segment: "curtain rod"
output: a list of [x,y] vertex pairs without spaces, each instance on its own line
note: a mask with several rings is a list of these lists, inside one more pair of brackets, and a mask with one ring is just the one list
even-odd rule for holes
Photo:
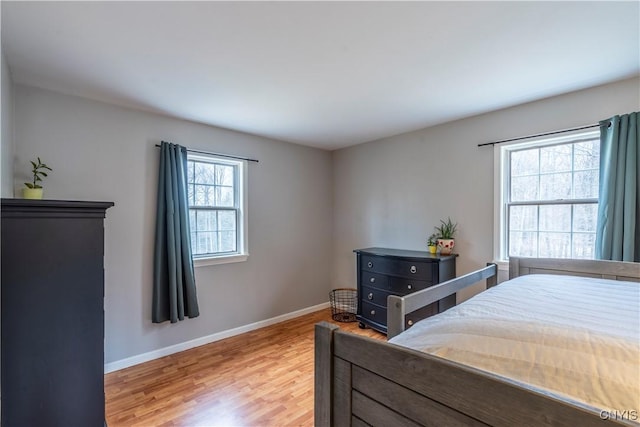
[[[601,123],[591,125],[556,131],[525,136],[497,141],[488,143],[478,144],[478,147],[480,147],[498,144],[526,139],[545,136],[564,133],[592,128],[599,127]],[[612,122],[608,121],[608,126],[610,126]]]
[[[221,157],[229,158],[259,163],[259,160],[245,157],[230,155],[212,152],[190,149],[187,148],[187,152],[209,155],[213,155]],[[158,144],[154,146],[159,148],[162,146]],[[165,142],[169,143],[168,141],[163,141],[161,142]]]

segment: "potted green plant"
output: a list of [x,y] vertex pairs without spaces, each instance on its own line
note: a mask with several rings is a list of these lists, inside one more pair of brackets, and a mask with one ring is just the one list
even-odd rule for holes
[[37,157],[38,162],[31,161],[32,166],[33,182],[25,182],[26,188],[23,188],[23,198],[28,199],[43,199],[43,190],[42,185],[38,184],[43,181],[42,180],[43,177],[47,177],[48,175],[44,170],[52,171],[52,169],[45,164],[41,162],[41,158]]
[[452,221],[449,217],[447,221],[441,220],[441,225],[435,227],[437,235],[438,233],[437,245],[440,249],[440,253],[444,255],[449,255],[452,251],[455,244],[454,236],[457,230],[457,223],[452,222]]
[[437,251],[437,243],[438,235],[434,232],[432,235],[428,237],[427,242],[428,249],[431,254],[435,254]]

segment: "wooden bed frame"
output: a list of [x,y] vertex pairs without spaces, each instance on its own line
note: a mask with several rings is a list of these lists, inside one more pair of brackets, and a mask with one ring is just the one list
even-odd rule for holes
[[[490,373],[410,349],[342,331],[335,325],[323,322],[315,326],[315,426],[450,426],[454,425],[537,426],[546,425],[567,426],[638,425],[640,414],[621,411],[639,408],[614,408],[621,412],[611,414],[549,395]],[[514,258],[510,260],[510,278],[528,274],[565,274],[640,282],[640,263],[583,260]],[[496,285],[497,266],[492,263],[483,269],[403,297],[390,296],[388,302],[388,317],[389,337],[404,330],[404,315],[482,280],[487,280],[487,287]]]

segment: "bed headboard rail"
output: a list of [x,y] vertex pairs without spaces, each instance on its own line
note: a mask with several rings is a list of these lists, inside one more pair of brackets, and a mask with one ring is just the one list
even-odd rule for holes
[[616,261],[592,260],[558,259],[510,257],[509,262],[509,279],[528,274],[559,274],[589,277],[594,277],[615,280],[620,280],[640,282],[640,263]]

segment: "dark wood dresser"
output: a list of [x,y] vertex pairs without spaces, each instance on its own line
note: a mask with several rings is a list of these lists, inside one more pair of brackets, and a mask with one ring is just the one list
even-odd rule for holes
[[105,425],[104,398],[104,274],[103,264],[104,242],[104,221],[106,210],[114,203],[42,200],[2,199],[1,212],[1,421],[2,427],[23,426],[74,426],[101,427]]
[[[360,328],[368,326],[384,333],[387,333],[387,296],[392,295],[404,295],[421,290],[450,279],[456,277],[456,260],[457,254],[447,255],[437,255],[426,252],[408,250],[381,248],[367,248],[355,250],[357,261],[357,279],[358,301],[357,318],[360,323]],[[406,329],[423,318],[439,313],[455,305],[455,294],[408,314],[405,319]]]

